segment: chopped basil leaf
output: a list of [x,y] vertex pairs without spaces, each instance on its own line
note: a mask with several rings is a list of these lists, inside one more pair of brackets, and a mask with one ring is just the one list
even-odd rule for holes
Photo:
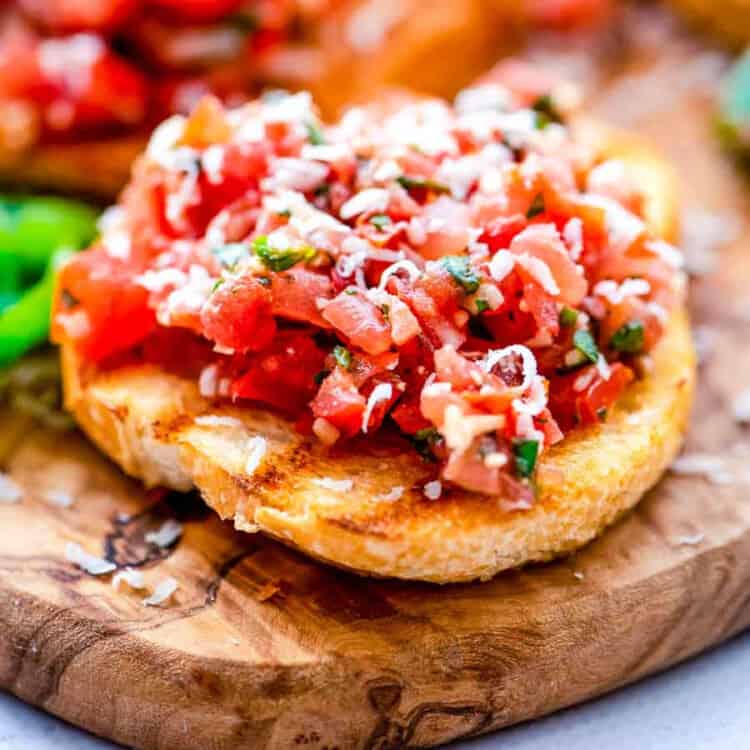
[[478,315],[484,312],[489,309],[489,304],[486,300],[482,299],[476,299],[475,304]]
[[387,215],[383,214],[376,214],[369,218],[370,223],[374,225],[378,230],[383,231],[389,226],[393,223],[391,218]]
[[642,323],[636,320],[627,322],[616,331],[612,337],[610,343],[611,348],[617,351],[630,354],[638,354],[643,348],[645,331]]
[[241,259],[248,257],[249,253],[247,245],[239,243],[230,243],[211,250],[212,254],[216,257],[224,268],[232,268],[236,266]]
[[283,218],[290,218],[291,216],[291,212],[289,209],[285,209],[277,212],[276,215]]
[[541,214],[545,212],[545,204],[544,197],[542,193],[538,193],[534,198],[528,210],[526,215],[528,219],[532,219]]
[[381,304],[379,308],[383,317],[386,322],[389,322],[390,310],[390,305],[386,304]]
[[532,109],[537,113],[537,120],[536,124],[539,129],[543,129],[552,123],[563,123],[563,117],[555,105],[551,96],[547,94],[539,97],[532,105]]
[[417,189],[424,189],[440,193],[450,193],[450,187],[436,181],[420,177],[411,177],[403,175],[397,178],[397,182],[406,190]]
[[596,413],[598,418],[600,422],[602,422],[606,421],[608,414],[607,408],[605,407],[600,407],[597,411]]
[[446,256],[441,259],[441,263],[459,285],[468,293],[473,293],[477,291],[480,285],[480,279],[470,266],[468,257],[464,256]]
[[574,334],[573,341],[575,348],[591,362],[596,363],[599,357],[599,352],[595,341],[589,330],[581,329]]
[[352,365],[352,356],[350,351],[343,346],[337,345],[333,350],[333,355],[338,365],[345,370],[349,370]]
[[425,459],[434,462],[436,459],[432,449],[436,445],[443,439],[436,428],[430,427],[418,431],[409,438],[416,451]]
[[518,475],[524,478],[529,478],[533,473],[537,462],[539,451],[539,442],[535,440],[522,440],[514,443],[513,448],[515,459],[516,470]]
[[579,316],[579,312],[572,308],[565,306],[560,310],[559,321],[561,326],[566,327],[573,327],[576,323]]
[[256,16],[249,12],[238,12],[233,14],[226,19],[227,24],[236,29],[247,34],[255,32],[259,27],[259,21]]
[[315,374],[313,378],[314,382],[318,385],[321,385],[323,381],[327,378],[331,371],[324,369]]
[[266,287],[270,287],[272,282],[270,278],[266,276],[259,276],[261,277],[257,277],[258,282],[263,286]]
[[225,281],[225,279],[221,278],[219,278],[214,284],[211,290],[211,294],[215,293],[221,286]]
[[308,138],[311,144],[317,146],[326,144],[326,139],[320,127],[315,123],[311,122],[307,122],[305,126],[307,130]]
[[322,197],[327,195],[330,191],[330,184],[324,183],[314,189],[314,195],[317,197]]
[[274,271],[279,272],[287,270],[299,262],[311,260],[315,256],[316,252],[314,248],[304,245],[296,247],[282,249],[270,247],[268,239],[265,235],[261,235],[253,241],[253,249],[255,253],[267,267]]

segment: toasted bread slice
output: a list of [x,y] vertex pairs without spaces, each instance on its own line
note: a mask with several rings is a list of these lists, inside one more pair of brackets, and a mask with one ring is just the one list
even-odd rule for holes
[[[451,95],[487,67],[522,35],[523,5],[515,0],[497,8],[490,0],[400,0],[377,3],[361,0],[349,0],[338,5],[337,10],[317,23],[311,23],[307,38],[299,45],[269,58],[259,76],[266,86],[309,90],[327,118],[335,116],[347,103],[369,101],[376,90],[396,84],[432,94]],[[127,182],[133,161],[148,143],[148,133],[138,132],[122,137],[16,150],[0,148],[0,182],[26,188],[57,190],[111,200]]]
[[[292,425],[267,411],[212,403],[200,396],[196,384],[146,365],[101,374],[86,368],[69,346],[62,349],[67,405],[92,439],[128,473],[151,485],[162,484],[182,491],[196,485],[209,505],[243,531],[262,531],[325,561],[366,574],[445,583],[491,577],[499,571],[533,561],[548,560],[584,545],[633,505],[653,486],[677,453],[685,430],[694,388],[694,358],[686,313],[681,309],[674,312],[666,334],[653,353],[654,371],[628,390],[606,424],[579,431],[545,453],[539,467],[539,499],[530,511],[505,512],[498,500],[451,488],[435,501],[425,498],[423,487],[435,474],[412,450],[392,451],[384,443],[381,455],[360,451],[331,456],[313,441],[296,433]],[[650,151],[632,140],[613,137],[605,149],[611,155],[619,154],[642,179],[650,197],[649,215],[657,232],[672,236],[675,224],[675,196],[671,173]],[[257,438],[264,438],[266,450],[258,464]]]
[[670,0],[671,5],[686,16],[695,25],[696,29],[703,32],[707,31],[734,48],[740,49],[750,41],[750,0],[722,0],[722,2],[712,2],[712,0]]

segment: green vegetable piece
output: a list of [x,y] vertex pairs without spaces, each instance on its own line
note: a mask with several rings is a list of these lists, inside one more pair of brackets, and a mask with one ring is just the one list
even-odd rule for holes
[[442,265],[451,275],[456,282],[468,293],[473,293],[477,291],[480,285],[480,278],[470,266],[468,257],[464,256],[446,256],[441,259]]
[[645,334],[644,326],[640,321],[634,320],[626,323],[615,332],[610,341],[610,345],[613,350],[629,354],[636,354],[643,350]]
[[315,257],[316,253],[315,249],[305,245],[297,247],[281,249],[271,247],[266,236],[263,235],[256,238],[253,242],[253,249],[255,253],[268,268],[274,271],[279,272],[287,270],[301,261],[308,261]]
[[552,97],[549,94],[540,96],[532,105],[532,109],[537,113],[537,128],[542,129],[546,128],[550,123],[562,123],[564,119],[556,106]]
[[579,315],[578,311],[572,308],[566,306],[561,309],[559,319],[561,327],[573,327],[577,322]]
[[576,349],[585,356],[587,360],[593,363],[597,363],[599,356],[599,351],[591,332],[585,329],[580,329],[574,334],[573,343]]
[[750,166],[750,51],[747,51],[733,66],[721,84],[717,117],[717,129],[719,137],[726,148],[744,159]]
[[324,369],[313,375],[313,379],[316,385],[321,385],[326,378],[330,375],[330,370]]
[[539,442],[535,440],[522,440],[514,443],[513,449],[517,474],[523,478],[528,478],[532,476],[537,462],[539,451]]
[[9,364],[45,340],[48,334],[56,272],[58,267],[72,255],[71,250],[63,249],[53,254],[46,272],[41,280],[24,294],[17,302],[0,313],[0,367]]
[[350,351],[343,346],[337,345],[333,350],[333,355],[338,365],[348,371],[352,365],[352,356]]
[[543,193],[539,193],[534,197],[526,215],[528,219],[532,219],[541,214],[543,214],[546,209]]
[[392,219],[388,215],[382,214],[375,214],[369,219],[370,223],[374,225],[378,230],[383,231],[388,227],[392,225]]
[[17,260],[20,275],[24,285],[37,280],[44,272],[53,253],[60,248],[78,249],[90,243],[96,233],[96,211],[85,203],[52,197],[1,197],[0,202],[0,255],[14,256]]
[[397,178],[397,182],[406,190],[419,189],[423,189],[438,193],[449,193],[450,189],[447,185],[428,179],[420,177],[412,177],[404,175]]
[[478,315],[484,312],[489,309],[489,303],[485,300],[480,298],[475,300],[475,304]]
[[432,447],[439,443],[443,438],[435,427],[420,429],[414,435],[409,438],[416,451],[426,460],[434,463],[436,460]]
[[8,291],[0,292],[0,313],[17,303],[20,298],[20,294],[16,292]]
[[241,243],[231,243],[212,249],[211,252],[219,261],[224,268],[233,268],[244,258],[249,257],[249,251],[247,246]]
[[326,144],[326,140],[322,130],[319,125],[313,122],[307,122],[305,125],[310,143],[317,146]]

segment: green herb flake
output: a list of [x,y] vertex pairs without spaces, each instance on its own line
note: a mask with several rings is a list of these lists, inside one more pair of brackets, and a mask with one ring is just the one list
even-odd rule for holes
[[330,191],[331,186],[327,183],[323,183],[314,190],[314,195],[317,197],[323,197],[328,195]]
[[350,370],[352,365],[352,356],[350,351],[343,346],[337,345],[332,352],[335,360],[340,367],[346,370]]
[[282,218],[290,218],[291,216],[291,212],[289,209],[285,209],[277,212],[276,215]]
[[387,227],[391,226],[393,222],[391,218],[387,215],[383,214],[376,214],[369,218],[370,223],[374,225],[379,231],[385,231]]
[[485,300],[480,298],[475,300],[475,305],[478,315],[484,312],[490,308],[489,303]]
[[480,285],[480,278],[470,266],[468,257],[464,256],[446,256],[441,259],[442,265],[459,285],[468,293],[473,293],[477,291]]
[[255,253],[266,266],[272,271],[281,272],[287,270],[298,263],[304,261],[308,261],[315,257],[316,253],[315,249],[309,246],[304,245],[296,247],[281,249],[271,247],[266,236],[262,235],[253,240],[253,249]]
[[608,414],[607,408],[605,407],[600,407],[597,411],[596,413],[598,418],[600,422],[605,422],[607,418]]
[[266,276],[260,276],[256,278],[258,279],[257,280],[262,286],[266,287],[270,287],[272,283],[270,278]]
[[225,279],[221,278],[220,278],[218,279],[217,279],[213,286],[211,290],[211,294],[215,293],[225,282]]
[[532,219],[544,213],[546,209],[543,193],[539,193],[534,197],[526,215],[528,219]]
[[563,123],[563,118],[560,112],[557,108],[552,97],[548,94],[538,97],[532,105],[532,109],[536,112],[537,116],[536,124],[538,129],[545,129],[550,123]]
[[308,139],[311,145],[317,146],[324,145],[327,143],[323,132],[318,124],[313,122],[307,122],[305,126],[307,130]]
[[438,193],[450,193],[450,189],[447,185],[428,179],[420,177],[413,177],[402,175],[395,180],[406,190],[419,189],[423,189]]
[[578,310],[565,306],[560,310],[559,321],[561,326],[569,328],[573,327],[577,322],[579,315]]
[[241,243],[231,243],[212,249],[211,252],[218,260],[224,268],[233,269],[243,259],[249,257],[249,251],[247,246]]
[[246,34],[250,34],[256,31],[260,25],[258,18],[250,12],[238,12],[231,15],[226,19],[226,23],[230,26]]
[[326,378],[330,375],[330,370],[324,369],[315,374],[313,378],[314,382],[318,385],[321,385]]
[[436,428],[430,427],[419,430],[409,438],[416,451],[426,460],[434,462],[436,459],[433,451],[433,447],[442,441],[443,438]]
[[586,329],[580,329],[574,334],[573,343],[576,349],[585,356],[587,360],[593,363],[597,362],[599,358],[599,351],[595,341],[591,333]]
[[643,323],[637,320],[627,322],[615,332],[610,341],[611,348],[616,351],[629,354],[636,354],[642,351],[644,344],[645,331]]
[[535,469],[539,453],[539,442],[535,440],[521,440],[514,443],[513,448],[516,470],[518,475],[523,478],[527,478],[531,477]]

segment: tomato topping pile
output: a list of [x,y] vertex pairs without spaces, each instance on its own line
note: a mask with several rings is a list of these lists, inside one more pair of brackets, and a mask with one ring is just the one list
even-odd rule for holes
[[437,100],[412,100],[393,110],[354,108],[333,125],[321,124],[309,94],[274,94],[231,110],[206,97],[189,117],[173,116],[157,129],[120,202],[104,215],[99,243],[62,268],[54,325],[56,339],[71,342],[83,357],[103,368],[140,360],[194,375],[206,399],[257,403],[286,414],[328,446],[395,428],[440,467],[441,481],[504,499],[520,509],[530,505],[537,458],[572,429],[601,423],[636,374],[644,372],[684,287],[678,251],[649,232],[642,215],[643,199],[621,162],[601,158],[566,129],[555,89],[530,100],[528,81],[540,79],[514,65],[460,93],[453,105]]
[[39,142],[56,142],[119,134],[136,128],[151,127],[173,112],[189,112],[201,97],[210,92],[231,103],[239,103],[258,91],[265,59],[291,40],[296,28],[323,13],[334,0],[302,4],[296,0],[15,0],[3,4],[0,18],[0,142],[4,148],[25,149]]

